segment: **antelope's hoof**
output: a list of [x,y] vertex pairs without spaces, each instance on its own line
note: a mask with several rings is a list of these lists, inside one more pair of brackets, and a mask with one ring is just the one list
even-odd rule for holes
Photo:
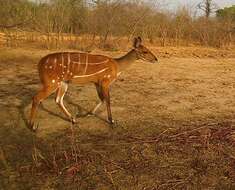
[[111,119],[109,119],[108,122],[113,125],[114,123],[115,125],[115,120]]
[[32,132],[36,132],[38,130],[39,124],[36,124],[36,127],[35,124],[31,124],[30,123],[29,128]]
[[94,113],[92,112],[88,112],[87,115],[89,117],[94,115]]
[[77,122],[76,119],[72,118],[71,117],[71,121],[74,126]]
[[119,125],[117,125],[117,121],[115,120],[109,120],[109,125],[110,123],[111,128],[115,128]]

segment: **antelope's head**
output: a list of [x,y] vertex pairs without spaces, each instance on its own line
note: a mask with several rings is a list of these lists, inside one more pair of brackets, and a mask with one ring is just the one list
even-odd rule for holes
[[135,51],[137,55],[137,59],[141,59],[141,60],[153,63],[159,62],[158,61],[157,57],[149,50],[149,49],[142,45],[142,41],[141,37],[136,37],[138,38],[134,38],[133,46]]

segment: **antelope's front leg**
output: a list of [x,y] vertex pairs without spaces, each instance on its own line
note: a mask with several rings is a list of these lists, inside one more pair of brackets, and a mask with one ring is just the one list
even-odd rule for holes
[[109,89],[109,85],[105,86],[103,86],[103,91],[102,89],[103,93],[104,99],[106,103],[108,117],[108,121],[112,124],[114,124],[114,119],[113,121],[112,116],[110,102],[110,98]]

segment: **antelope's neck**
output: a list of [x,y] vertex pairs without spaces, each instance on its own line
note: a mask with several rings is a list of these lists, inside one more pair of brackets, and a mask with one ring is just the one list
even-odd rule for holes
[[117,66],[118,72],[121,72],[127,68],[133,63],[137,60],[137,55],[135,50],[134,49],[132,50],[125,55],[119,58],[117,58],[113,59],[117,62]]

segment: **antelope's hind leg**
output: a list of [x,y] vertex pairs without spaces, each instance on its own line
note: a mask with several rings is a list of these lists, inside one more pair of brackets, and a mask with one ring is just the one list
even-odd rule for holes
[[40,90],[33,98],[31,111],[30,120],[29,124],[31,129],[34,130],[34,122],[36,115],[39,104],[50,95],[55,91],[57,87],[53,86],[44,86],[43,89]]
[[114,120],[112,119],[112,115],[110,106],[110,102],[109,87],[109,83],[95,83],[96,88],[99,99],[100,99],[100,103],[97,104],[91,112],[91,114],[95,114],[95,113],[98,109],[104,102],[105,100],[106,104],[108,117],[108,122],[112,124],[114,124]]
[[64,96],[67,91],[68,87],[68,84],[64,82],[61,82],[61,84],[57,91],[56,99],[55,100],[56,102],[59,106],[65,115],[70,119],[73,124],[77,123],[76,122],[76,121],[68,111],[65,107],[63,101]]

